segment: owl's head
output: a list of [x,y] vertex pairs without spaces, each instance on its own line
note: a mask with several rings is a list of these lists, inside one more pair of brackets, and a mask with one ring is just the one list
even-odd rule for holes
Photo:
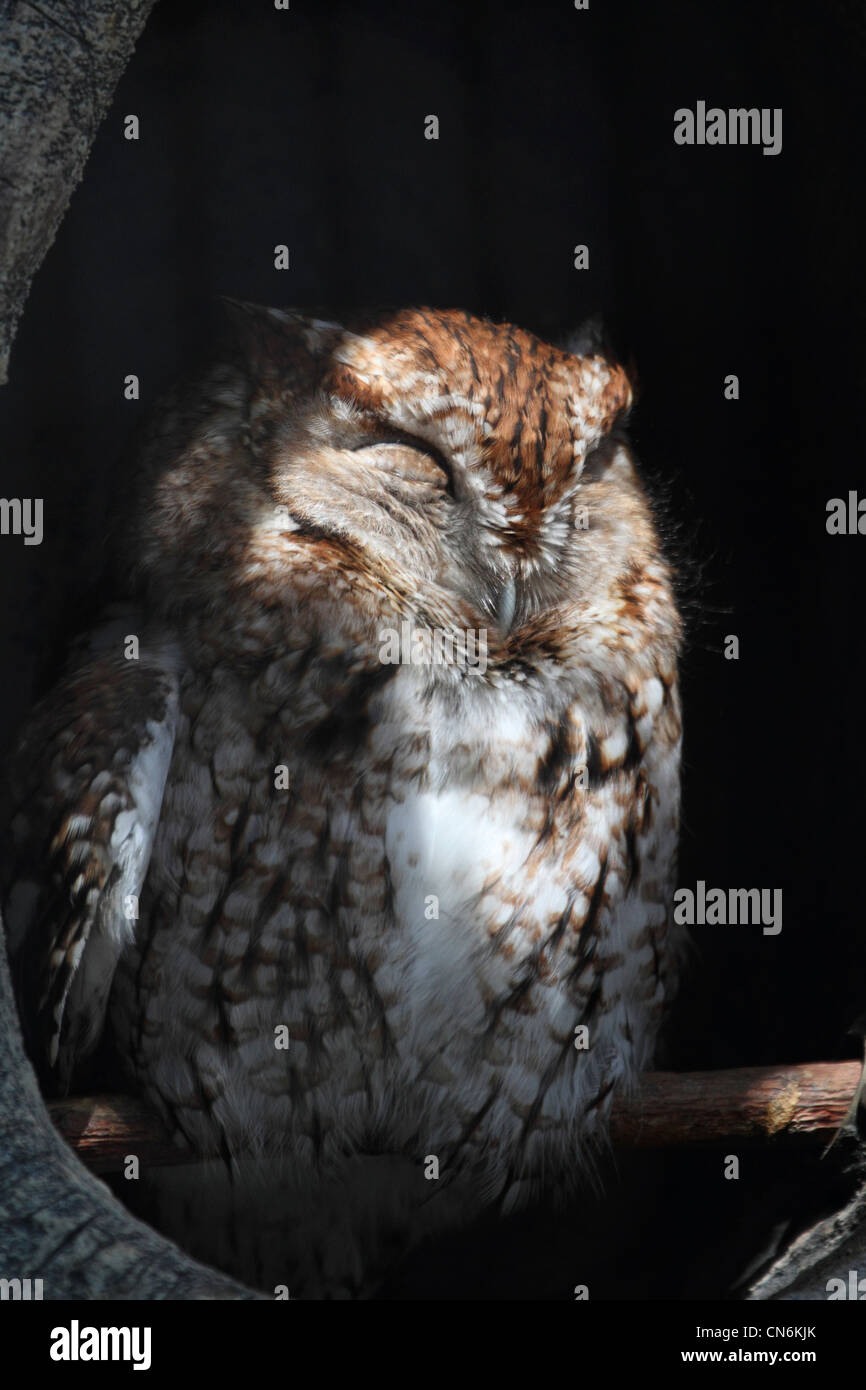
[[561,621],[564,606],[604,601],[604,589],[628,571],[632,550],[645,554],[655,541],[648,508],[616,424],[630,407],[632,391],[625,371],[598,351],[571,351],[545,343],[527,331],[453,311],[411,309],[344,324],[259,306],[231,304],[236,350],[171,410],[160,415],[146,450],[133,567],[159,607],[177,618],[224,616],[237,646],[249,655],[287,643],[329,639],[375,653],[382,624],[405,619],[427,627],[487,629],[500,650],[514,651],[524,635]]

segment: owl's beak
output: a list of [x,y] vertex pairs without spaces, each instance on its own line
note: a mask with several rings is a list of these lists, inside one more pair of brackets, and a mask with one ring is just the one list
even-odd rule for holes
[[507,634],[510,630],[514,619],[516,604],[516,587],[513,575],[507,581],[499,591],[496,604],[496,619],[498,627],[503,634]]

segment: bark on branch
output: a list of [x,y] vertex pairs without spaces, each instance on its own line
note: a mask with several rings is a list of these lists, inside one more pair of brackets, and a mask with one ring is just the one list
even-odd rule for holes
[[[742,1069],[704,1073],[653,1073],[642,1076],[634,1093],[616,1100],[611,1119],[612,1142],[625,1147],[671,1147],[801,1138],[816,1143],[828,1143],[844,1119],[861,1071],[858,1063],[817,1064],[783,1067]],[[48,1109],[56,1128],[88,1167],[97,1172],[118,1171],[126,1155],[135,1153],[144,1164],[182,1164],[195,1159],[171,1144],[154,1112],[139,1099],[121,1094],[70,1098],[49,1102]]]
[[615,1101],[610,1134],[614,1142],[630,1147],[682,1146],[786,1138],[829,1142],[846,1115],[860,1075],[860,1064],[845,1062],[740,1069],[693,1073],[648,1073],[641,1078],[635,1094]]

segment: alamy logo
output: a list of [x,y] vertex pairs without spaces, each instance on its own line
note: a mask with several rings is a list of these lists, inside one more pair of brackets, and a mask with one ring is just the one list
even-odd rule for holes
[[73,1319],[69,1327],[56,1326],[51,1333],[50,1358],[56,1361],[132,1361],[134,1370],[148,1370],[151,1364],[151,1327],[108,1327],[80,1326],[78,1320]]
[[707,889],[705,881],[699,879],[694,892],[687,888],[677,889],[674,894],[674,921],[679,924],[696,925],[762,925],[764,935],[778,935],[782,928],[782,889]]
[[43,1279],[38,1279],[0,1278],[0,1301],[5,1300],[19,1301],[36,1300],[43,1300]]
[[385,629],[379,633],[379,661],[386,665],[452,665],[464,669],[478,670],[483,674],[487,667],[487,629],[470,629],[451,631],[440,629],[413,628],[410,622],[403,620],[400,629]]
[[849,490],[847,500],[840,498],[831,498],[826,504],[826,529],[829,534],[866,534],[866,498],[860,499],[856,490]]
[[828,1301],[848,1300],[853,1301],[866,1301],[866,1278],[859,1278],[859,1270],[849,1270],[847,1284],[842,1277],[834,1277],[829,1279],[825,1286]]
[[24,536],[24,545],[40,545],[43,538],[43,499],[0,498],[0,534],[5,535],[11,534]]
[[777,155],[782,150],[782,108],[708,108],[705,101],[697,101],[695,110],[681,107],[674,112],[674,141],[680,145],[763,145],[763,155]]

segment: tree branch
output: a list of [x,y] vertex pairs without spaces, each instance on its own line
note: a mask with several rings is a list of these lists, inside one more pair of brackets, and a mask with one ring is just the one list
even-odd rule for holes
[[[844,1119],[861,1071],[858,1063],[816,1064],[771,1068],[751,1068],[705,1073],[650,1073],[640,1078],[634,1093],[616,1099],[611,1118],[611,1139],[623,1147],[670,1147],[802,1139],[816,1144],[828,1142]],[[154,1112],[141,1100],[123,1094],[49,1101],[48,1110],[57,1129],[86,1165],[96,1172],[118,1171],[126,1155],[135,1154],[145,1164],[182,1164],[196,1161],[195,1156],[173,1146]]]
[[634,1095],[615,1100],[610,1130],[613,1141],[628,1147],[665,1147],[803,1138],[816,1142],[829,1142],[845,1117],[862,1069],[856,1062],[736,1069],[702,1073],[649,1073],[640,1078]]

